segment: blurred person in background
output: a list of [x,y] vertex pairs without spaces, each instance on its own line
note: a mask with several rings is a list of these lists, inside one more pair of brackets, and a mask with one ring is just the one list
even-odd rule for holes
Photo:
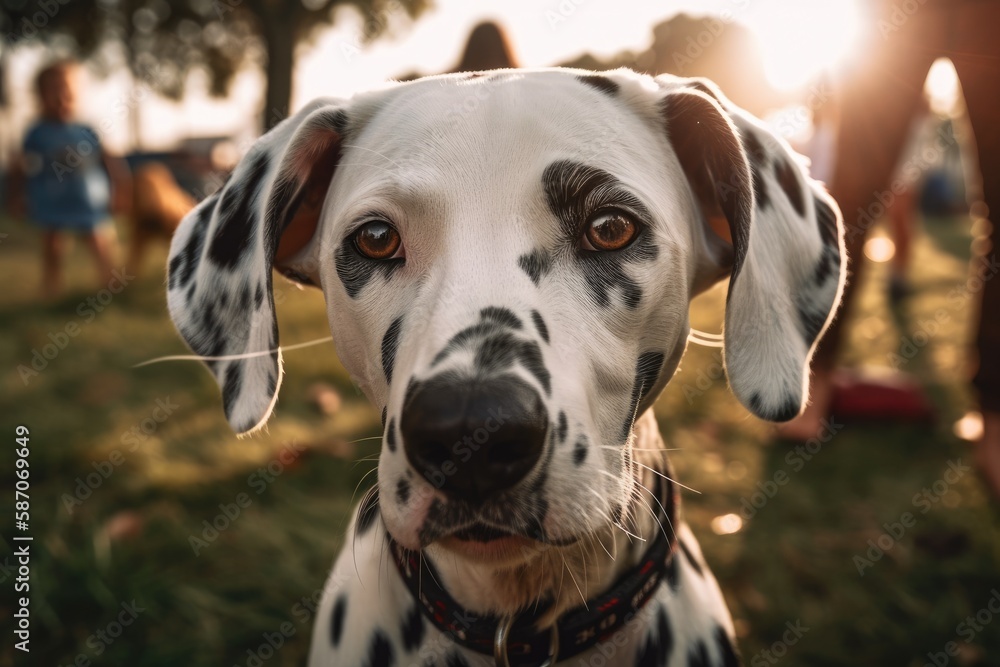
[[505,30],[495,22],[488,21],[477,24],[470,34],[461,58],[453,72],[473,72],[504,68],[514,68],[521,67]]
[[100,284],[107,285],[112,278],[112,268],[117,250],[116,236],[110,217],[129,196],[128,171],[122,161],[106,154],[94,129],[75,120],[80,87],[80,66],[73,60],[58,60],[45,66],[37,75],[35,85],[40,107],[40,118],[29,129],[24,138],[22,155],[14,159],[10,181],[12,211],[18,217],[25,217],[43,232],[43,267],[42,292],[47,299],[61,292],[67,233],[76,233],[84,239],[96,262]]
[[[836,155],[830,189],[844,213],[850,277],[839,316],[825,336],[815,357],[810,406],[803,415],[781,428],[784,436],[802,441],[819,433],[821,420],[827,415],[833,394],[834,363],[862,265],[862,247],[874,217],[868,213],[874,203],[893,195],[891,179],[915,117],[920,111],[925,79],[933,61],[942,56],[952,59],[963,88],[969,118],[975,137],[982,177],[983,202],[973,207],[974,216],[1000,218],[1000,42],[993,33],[1000,22],[1000,0],[927,0],[906,11],[897,3],[886,0],[869,0],[874,32],[841,80]],[[1000,497],[1000,280],[996,279],[996,223],[990,227],[990,242],[984,257],[974,259],[969,282],[974,302],[982,302],[976,337],[977,356],[973,384],[978,394],[983,423],[982,435],[975,452],[980,472],[995,495]],[[901,403],[913,399],[900,395]]]

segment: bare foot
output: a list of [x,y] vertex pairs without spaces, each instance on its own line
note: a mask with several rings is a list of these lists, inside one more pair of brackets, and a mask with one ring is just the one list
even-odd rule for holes
[[1000,413],[994,412],[983,412],[983,427],[982,436],[975,448],[975,456],[977,465],[981,474],[994,498],[1000,500]]

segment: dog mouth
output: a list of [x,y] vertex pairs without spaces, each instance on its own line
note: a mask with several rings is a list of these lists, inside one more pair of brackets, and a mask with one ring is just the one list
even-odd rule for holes
[[453,532],[448,536],[462,541],[482,543],[488,543],[508,538],[520,537],[524,537],[508,530],[488,525],[481,522],[477,522]]

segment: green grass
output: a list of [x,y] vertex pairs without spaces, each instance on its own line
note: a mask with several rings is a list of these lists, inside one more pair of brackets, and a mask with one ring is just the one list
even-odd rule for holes
[[[372,482],[379,419],[350,381],[329,344],[286,354],[286,378],[276,414],[266,434],[238,441],[225,425],[216,384],[199,364],[184,361],[132,369],[148,357],[186,353],[165,313],[162,248],[149,257],[139,276],[90,321],[77,310],[95,290],[92,267],[81,246],[72,251],[68,273],[73,289],[55,304],[37,299],[38,238],[26,227],[2,221],[0,327],[2,428],[8,439],[3,488],[12,488],[13,434],[16,423],[31,428],[32,642],[31,665],[69,665],[81,654],[98,665],[239,665],[285,622],[294,632],[266,665],[302,665],[311,632],[311,613],[301,600],[317,593],[340,545],[356,490]],[[807,462],[788,458],[791,446],[774,441],[771,427],[748,416],[717,377],[718,350],[693,347],[656,408],[680,480],[703,493],[684,493],[685,511],[723,587],[737,623],[744,660],[749,665],[768,664],[758,653],[780,640],[787,621],[809,629],[781,660],[782,665],[921,665],[954,640],[963,652],[949,664],[987,664],[1000,653],[1000,618],[965,642],[958,624],[984,607],[1000,580],[1000,537],[995,510],[974,472],[965,474],[924,515],[912,497],[944,476],[949,460],[971,463],[970,447],[951,434],[951,424],[973,404],[963,376],[974,299],[949,299],[949,292],[964,282],[968,258],[967,220],[931,221],[916,247],[913,297],[895,313],[886,305],[882,264],[868,272],[844,358],[853,365],[886,366],[892,354],[942,308],[949,317],[905,367],[926,382],[941,416],[935,426],[847,424]],[[321,296],[281,285],[280,327],[285,344],[328,336]],[[712,519],[739,511],[762,482],[781,478],[776,494],[735,534],[715,534]],[[916,521],[880,560],[859,576],[853,560],[907,511]],[[17,370],[71,322],[80,327],[62,351],[25,384]],[[252,502],[196,556],[188,540],[244,493]],[[719,331],[725,292],[716,289],[696,302],[692,322],[707,331]],[[91,637],[133,600],[144,610],[109,647]],[[122,462],[82,502],[69,511],[64,501],[97,466],[112,459]],[[329,418],[311,406],[310,387],[319,381],[335,386],[344,399],[341,411]],[[303,450],[271,483],[262,486],[251,476],[293,444]],[[3,635],[0,664],[12,662],[10,595],[0,601]],[[158,401],[175,406],[162,422],[152,422]],[[12,564],[10,520],[5,520],[6,562]],[[9,591],[14,573],[2,571],[2,586]],[[145,421],[149,436],[128,436]]]

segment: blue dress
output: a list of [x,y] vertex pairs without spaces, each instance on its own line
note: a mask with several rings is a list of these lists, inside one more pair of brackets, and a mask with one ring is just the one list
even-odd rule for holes
[[41,120],[30,129],[25,137],[23,148],[26,177],[26,197],[30,219],[42,228],[51,230],[91,231],[109,218],[110,194],[110,180],[102,162],[99,138],[94,130],[83,124]]

